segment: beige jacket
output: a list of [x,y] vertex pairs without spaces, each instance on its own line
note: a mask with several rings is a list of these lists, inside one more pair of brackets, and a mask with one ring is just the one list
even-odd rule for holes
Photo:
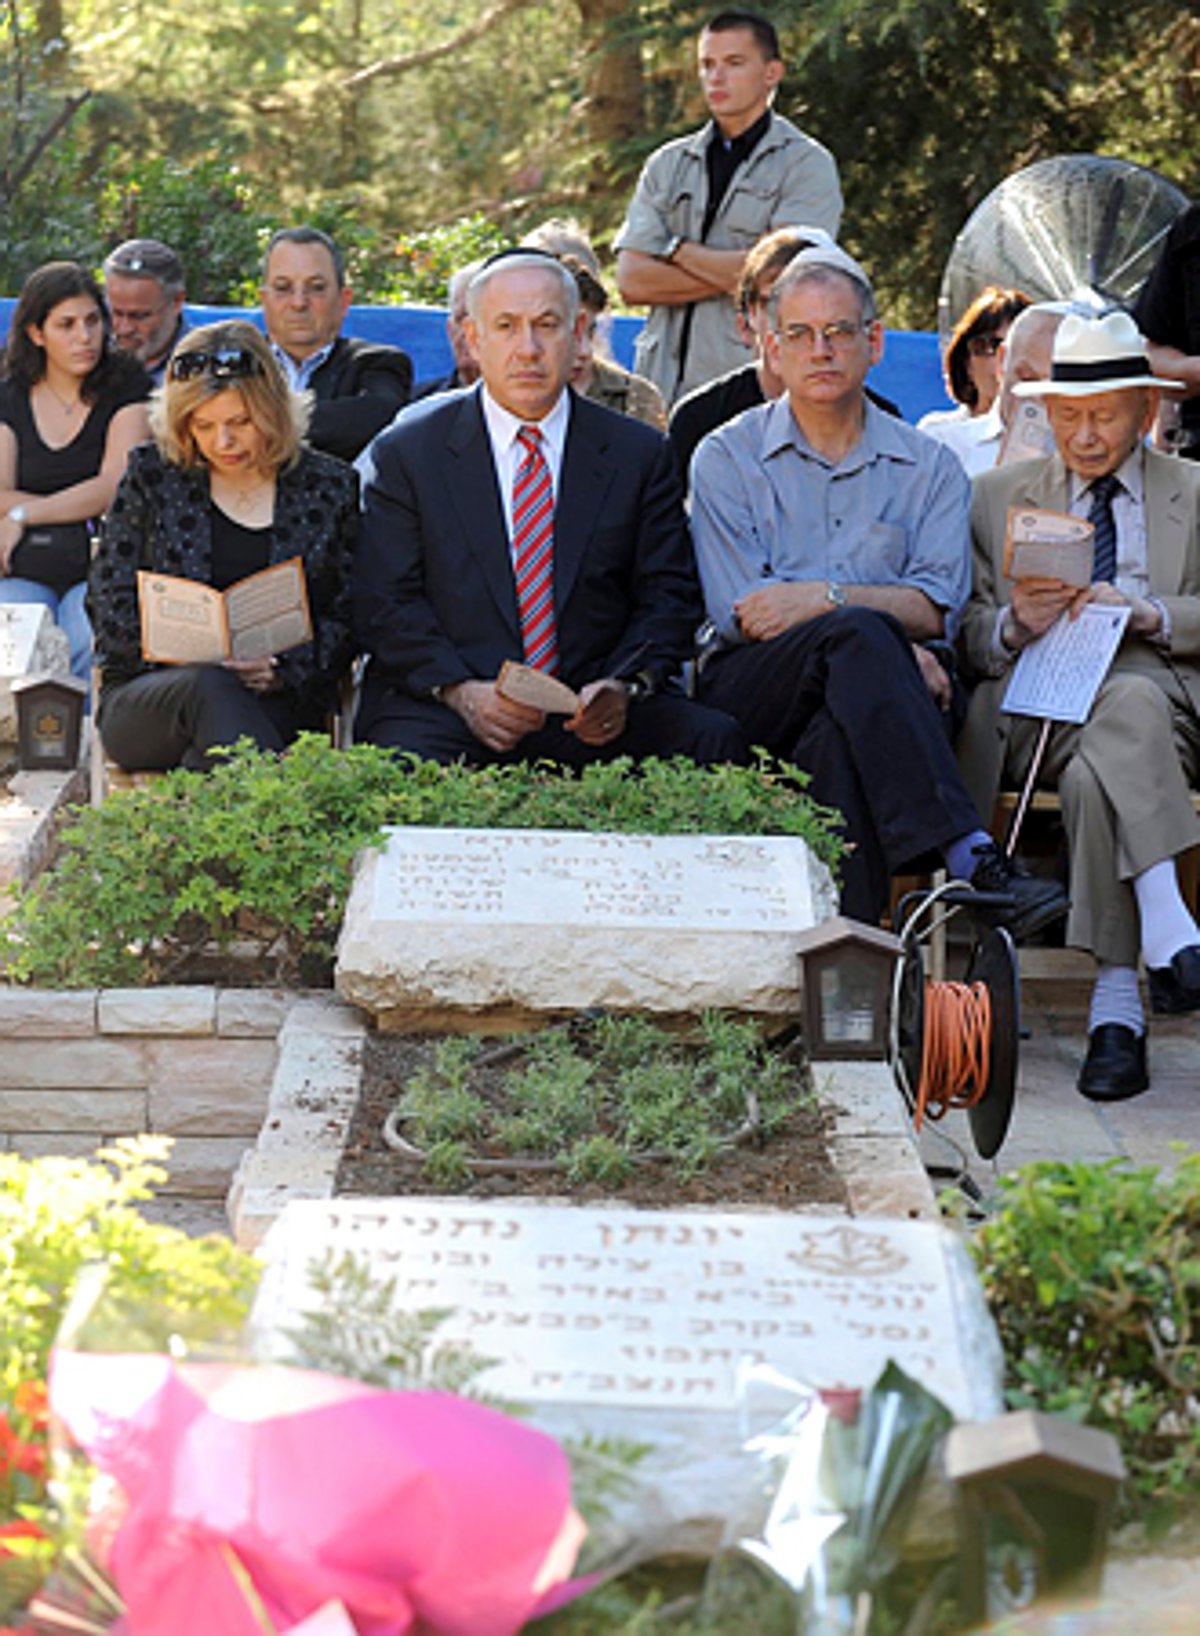
[[[842,198],[836,161],[825,147],[775,113],[766,134],[731,179],[704,244],[712,248],[747,250],[764,234],[780,226],[816,225],[836,237],[841,216]],[[638,339],[634,371],[655,384],[668,406],[685,393],[748,362],[753,355],[738,333],[733,298],[723,294],[691,305],[653,305]],[[661,256],[676,235],[695,242],[701,239],[708,192],[706,153],[712,125],[660,147],[645,163],[626,217],[613,246]],[[683,375],[678,361],[687,312],[693,317]]]
[[[959,631],[960,658],[966,678],[979,680],[957,749],[965,783],[985,816],[991,812],[1000,783],[1011,720],[999,708],[1011,664],[992,650],[998,608],[1008,602],[1011,586],[1002,573],[1007,512],[1010,506],[1033,506],[1065,511],[1069,504],[1068,474],[1059,456],[1045,460],[1031,460],[986,472],[974,479],[972,504],[973,586]],[[1144,453],[1145,505],[1150,586],[1167,610],[1171,631],[1169,657],[1195,708],[1200,712],[1200,465],[1148,449]],[[1167,683],[1171,674],[1156,644],[1134,636],[1125,641],[1114,663],[1121,668],[1152,673]]]

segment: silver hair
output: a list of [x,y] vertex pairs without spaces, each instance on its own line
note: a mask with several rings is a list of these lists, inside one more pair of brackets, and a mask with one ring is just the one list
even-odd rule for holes
[[467,294],[467,312],[472,319],[477,321],[482,293],[492,278],[509,271],[532,269],[558,278],[562,288],[568,324],[573,324],[579,309],[579,295],[577,283],[572,272],[547,253],[532,250],[527,254],[517,252],[495,258],[484,265],[471,280]]
[[877,308],[873,290],[868,283],[839,266],[816,262],[798,264],[794,260],[784,270],[772,288],[767,305],[769,327],[777,334],[780,302],[787,294],[806,283],[825,284],[837,279],[851,286],[859,300],[861,319],[864,325],[874,322],[877,317]]

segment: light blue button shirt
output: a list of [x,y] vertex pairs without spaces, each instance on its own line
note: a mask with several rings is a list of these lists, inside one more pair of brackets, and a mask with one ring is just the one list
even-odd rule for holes
[[848,584],[894,585],[922,590],[945,614],[949,633],[970,590],[969,483],[955,454],[866,401],[863,432],[858,444],[834,465],[804,439],[786,396],[740,415],[702,440],[691,465],[693,538],[708,616],[725,640],[740,640],[733,609],[739,598],[767,584],[819,580]]
[[272,349],[283,370],[293,391],[300,392],[307,389],[313,375],[330,355],[335,343],[331,342],[302,360],[298,361],[272,341]]

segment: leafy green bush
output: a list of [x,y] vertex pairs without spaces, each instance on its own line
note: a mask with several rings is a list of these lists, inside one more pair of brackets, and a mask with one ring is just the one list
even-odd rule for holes
[[1200,1476],[1200,1153],[1182,1158],[1173,1177],[1164,1178],[1151,1168],[1123,1169],[1117,1164],[1037,1163],[1001,1180],[1002,1206],[977,1234],[976,1251],[985,1288],[1010,1370],[1009,1405],[1062,1413],[1109,1430],[1119,1439],[1132,1479],[1129,1502],[1152,1516],[1174,1500],[1194,1496]]
[[110,152],[106,178],[98,194],[99,220],[107,250],[130,237],[153,237],[167,242],[178,253],[185,269],[188,300],[199,303],[257,303],[262,244],[276,222],[271,214],[255,205],[252,192],[232,152],[223,150],[209,156],[192,156],[185,162],[170,156],[121,160]]
[[170,1145],[161,1138],[124,1139],[100,1150],[94,1161],[48,1157],[31,1161],[0,1152],[0,1404],[25,1382],[44,1379],[49,1352],[77,1275],[90,1262],[107,1266],[106,1303],[186,1317],[187,1333],[195,1338],[207,1324],[221,1336],[241,1326],[260,1276],[255,1260],[221,1237],[191,1238],[178,1230],[148,1222],[135,1207],[168,1177],[162,1164]]
[[[454,271],[509,244],[512,239],[483,214],[477,213],[429,230],[402,235],[392,241],[379,240],[370,253],[364,245],[361,250],[361,287],[370,291],[369,299],[441,305],[446,304],[448,280]],[[359,299],[368,299],[360,290]]]
[[831,864],[841,852],[836,817],[806,797],[800,771],[762,761],[754,767],[699,769],[683,760],[645,762],[635,773],[627,759],[590,767],[579,778],[547,766],[474,769],[402,760],[371,745],[336,751],[322,735],[306,735],[282,758],[240,745],[209,775],[178,770],[145,789],[116,793],[99,807],[81,809],[64,833],[56,867],[23,892],[3,924],[8,978],[57,988],[174,982],[195,976],[206,952],[248,939],[255,953],[254,977],[263,982],[326,981],[356,852],[378,840],[381,825],[582,829],[650,833],[689,832],[800,835]]

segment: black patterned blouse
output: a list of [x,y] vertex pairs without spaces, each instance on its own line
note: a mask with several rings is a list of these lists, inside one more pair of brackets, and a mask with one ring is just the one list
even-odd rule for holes
[[[186,469],[166,461],[156,445],[148,443],[134,449],[106,517],[89,580],[88,606],[95,633],[95,651],[105,687],[117,685],[153,667],[142,658],[136,575],[139,568],[211,583],[213,543],[207,468]],[[299,712],[323,712],[335,704],[339,682],[354,655],[349,622],[349,573],[358,530],[358,480],[355,471],[338,459],[305,447],[294,468],[278,473],[270,547],[272,564],[298,556],[304,560],[314,639],[277,657],[284,692]]]

